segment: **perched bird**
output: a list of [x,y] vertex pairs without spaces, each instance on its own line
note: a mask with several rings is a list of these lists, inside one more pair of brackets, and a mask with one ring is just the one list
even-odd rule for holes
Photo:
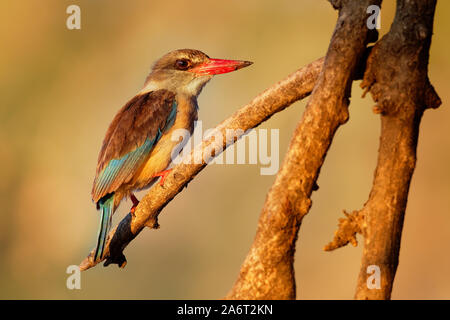
[[119,110],[108,129],[99,154],[97,167],[92,192],[92,198],[101,214],[100,223],[94,258],[97,261],[102,259],[107,235],[111,226],[112,216],[122,200],[127,196],[134,202],[131,210],[132,214],[139,202],[132,192],[148,187],[160,176],[162,185],[169,170],[166,170],[171,161],[173,148],[180,147],[178,141],[172,141],[171,135],[174,130],[182,128],[192,132],[194,128],[194,122],[197,118],[197,97],[205,85],[214,75],[230,72],[248,66],[253,63],[246,61],[215,59],[210,58],[201,51],[189,49],[181,49],[166,54],[156,62],[146,80],[142,90]]

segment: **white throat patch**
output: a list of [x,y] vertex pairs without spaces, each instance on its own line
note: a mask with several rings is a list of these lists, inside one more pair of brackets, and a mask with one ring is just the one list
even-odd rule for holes
[[189,95],[196,96],[198,96],[203,88],[206,84],[208,82],[212,79],[212,76],[199,76],[201,77],[196,77],[185,86],[182,90]]

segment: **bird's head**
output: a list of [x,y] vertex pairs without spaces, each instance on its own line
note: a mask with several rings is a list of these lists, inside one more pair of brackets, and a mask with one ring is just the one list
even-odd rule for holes
[[144,87],[145,92],[155,89],[167,89],[176,92],[183,92],[190,95],[197,96],[203,87],[214,75],[231,72],[243,68],[252,64],[252,62],[235,60],[214,59],[210,58],[201,51],[190,49],[180,49],[168,53],[158,60],[154,65],[151,72],[147,78]]

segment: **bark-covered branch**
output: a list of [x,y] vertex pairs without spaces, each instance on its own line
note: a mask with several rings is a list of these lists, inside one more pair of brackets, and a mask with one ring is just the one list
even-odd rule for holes
[[[363,77],[362,87],[371,93],[376,104],[373,110],[381,115],[381,133],[377,167],[375,172],[372,190],[364,207],[341,218],[333,241],[326,246],[324,250],[332,250],[350,243],[356,245],[356,233],[364,235],[364,248],[355,299],[389,299],[397,267],[404,216],[411,178],[416,164],[416,151],[420,121],[425,109],[438,107],[442,103],[428,79],[428,64],[436,0],[398,0],[396,16],[389,33],[370,50],[366,45],[376,39],[378,33],[367,28],[367,8],[371,5],[380,5],[382,0],[330,0],[334,8],[339,10],[339,17],[325,58],[317,60],[269,88],[216,127],[213,132],[175,167],[166,178],[164,186],[156,185],[143,197],[134,214],[128,214],[109,234],[105,250],[105,266],[112,263],[124,268],[126,261],[123,250],[145,227],[158,228],[158,217],[162,209],[212,160],[211,150],[222,151],[250,130],[296,101],[312,93],[303,115],[293,135],[287,154],[265,201],[259,220],[255,239],[241,267],[239,276],[226,298],[231,299],[294,299],[296,295],[294,268],[295,245],[302,220],[311,207],[311,193],[318,188],[316,183],[320,170],[337,129],[348,120],[348,109],[352,80]],[[381,289],[372,289],[367,284],[368,266],[379,266],[381,273]],[[94,250],[80,263],[80,269],[85,270],[95,266]],[[228,130],[232,130],[239,135],[228,136]]]
[[317,177],[335,133],[339,126],[348,120],[348,108],[351,85],[354,78],[362,68],[358,64],[362,59],[367,43],[373,39],[373,33],[369,31],[366,25],[367,16],[366,11],[370,4],[380,4],[381,1],[342,0],[344,1],[331,1],[334,7],[339,10],[339,17],[326,56],[323,69],[302,118],[295,131],[286,156],[274,183],[268,194],[260,216],[256,235],[251,248],[241,268],[238,279],[226,298],[231,299],[294,299],[296,295],[295,279],[293,266],[296,240],[302,219],[308,212],[311,205],[311,193],[315,189]]
[[[363,208],[364,224],[363,232],[365,239],[363,255],[355,298],[360,299],[389,299],[398,263],[402,228],[411,178],[415,167],[417,142],[421,118],[426,108],[437,108],[440,104],[440,100],[428,80],[428,69],[429,51],[432,34],[436,0],[398,0],[395,19],[390,31],[373,49],[368,65],[362,86],[370,91],[381,115],[381,132],[378,161],[372,189],[368,201]],[[381,289],[369,289],[367,285],[367,268],[371,265],[379,266],[381,273]]]
[[[402,229],[411,178],[416,164],[416,150],[421,118],[426,108],[436,108],[442,103],[428,80],[428,59],[433,27],[433,20],[436,0],[398,0],[395,18],[390,31],[374,47],[369,57],[363,82],[361,86],[371,93],[376,104],[374,111],[381,114],[381,133],[377,166],[369,198],[362,210],[357,212],[359,224],[354,224],[355,229],[351,230],[340,228],[337,233],[342,239],[355,232],[362,232],[364,239],[364,249],[355,297],[357,299],[389,299],[398,263]],[[380,268],[381,284],[379,289],[367,285],[368,269],[371,264]],[[344,245],[336,242],[330,249]]]
[[[136,209],[134,216],[129,214],[110,232],[105,249],[105,266],[113,263],[123,267],[127,264],[123,251],[128,244],[140,233],[145,226],[152,228],[158,228],[158,216],[163,208],[208,164],[203,159],[199,164],[197,155],[201,155],[210,150],[223,150],[243,135],[239,134],[228,141],[222,141],[211,139],[205,140],[193,150],[181,164],[175,166],[165,180],[164,186],[156,185],[144,196]],[[256,127],[276,113],[310,94],[318,77],[323,65],[323,57],[302,68],[266,90],[255,98],[248,104],[240,109],[216,127],[214,132],[219,132],[223,138],[227,137],[227,130],[235,130],[236,133],[243,132]],[[87,270],[100,262],[94,262],[93,256],[94,250],[80,263],[80,270]],[[211,137],[217,136],[212,132]]]

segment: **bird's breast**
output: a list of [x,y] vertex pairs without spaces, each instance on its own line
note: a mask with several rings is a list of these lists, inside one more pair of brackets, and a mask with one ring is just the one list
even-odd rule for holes
[[154,175],[164,170],[168,167],[172,160],[177,154],[173,154],[173,150],[181,151],[188,139],[181,139],[180,133],[184,132],[190,135],[193,131],[194,127],[194,123],[197,119],[197,104],[195,99],[189,99],[188,97],[178,96],[177,99],[177,109],[175,121],[169,129],[163,133],[161,137],[154,147],[149,156],[142,169],[137,172],[132,182],[134,188],[139,189],[145,188],[147,186],[154,180]]

